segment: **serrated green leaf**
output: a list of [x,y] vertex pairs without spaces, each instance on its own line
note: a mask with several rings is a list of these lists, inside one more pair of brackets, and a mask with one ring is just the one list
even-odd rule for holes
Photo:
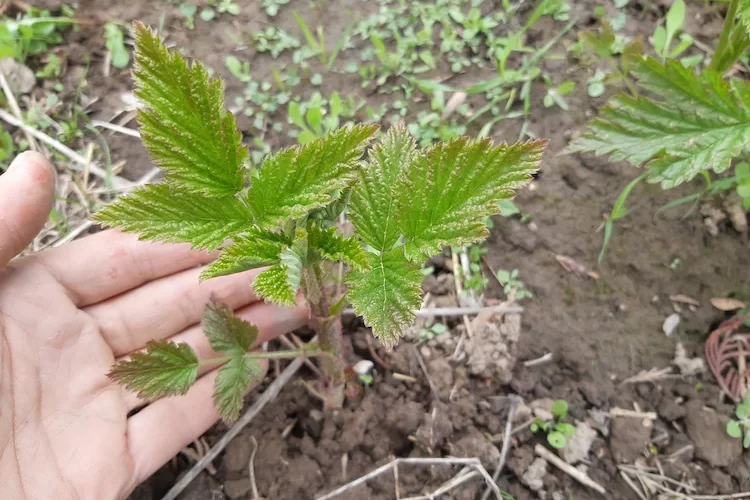
[[185,394],[194,383],[198,372],[199,362],[195,351],[186,343],[177,344],[173,342],[152,340],[147,343],[145,351],[133,353],[129,360],[122,361],[114,365],[109,372],[108,377],[126,386],[128,390],[136,392],[140,398],[148,399]]
[[108,227],[116,227],[128,232],[138,233],[142,239],[155,240],[172,243],[189,242],[196,248],[214,250],[226,240],[250,226],[252,217],[247,207],[239,200],[233,196],[216,199],[208,198],[194,194],[176,192],[167,185],[162,183],[148,185],[138,188],[105,207],[94,216],[94,220]]
[[230,423],[236,421],[243,405],[243,397],[250,384],[261,379],[264,371],[257,360],[243,356],[232,359],[219,369],[215,382],[213,398],[215,404],[225,422]]
[[355,179],[356,169],[369,138],[375,133],[377,125],[357,125],[336,130],[304,145],[284,150],[265,159],[247,194],[247,201],[259,226],[272,229],[287,219],[302,217],[311,209],[324,206],[333,200],[332,194],[348,186]]
[[590,132],[579,137],[570,144],[569,149],[576,152],[593,152],[599,155],[609,155],[612,160],[626,160],[636,166],[648,161],[650,182],[660,182],[665,189],[690,180],[703,170],[712,170],[719,174],[729,167],[731,160],[750,145],[750,84],[737,78],[726,82],[720,74],[707,70],[697,76],[678,61],[668,60],[664,64],[649,58],[642,61],[635,72],[640,86],[660,97],[659,100],[643,97],[618,96],[600,111],[600,116],[589,124]]
[[406,239],[406,256],[412,260],[421,260],[437,253],[445,246],[456,246],[481,240],[487,236],[486,217],[498,213],[498,201],[512,197],[514,189],[526,184],[537,169],[546,141],[533,141],[511,145],[503,144],[494,147],[489,139],[474,141],[463,136],[434,146],[405,169],[402,182],[398,185],[396,195],[398,219],[401,230]]
[[416,144],[413,138],[403,126],[394,126],[389,129],[375,147],[369,152],[367,160],[360,171],[358,183],[354,187],[349,207],[350,217],[356,229],[356,234],[368,245],[381,252],[390,250],[400,237],[400,231],[396,220],[397,210],[393,192],[401,173],[420,157]]
[[142,23],[135,22],[135,64],[133,72],[136,85],[136,95],[146,107],[139,111],[140,132],[143,142],[155,163],[165,171],[167,181],[187,192],[219,197],[232,195],[243,189],[245,182],[244,162],[248,154],[233,115],[225,109],[222,80],[210,78],[205,67],[195,60],[191,65],[177,52],[167,50],[156,35]]
[[220,255],[201,275],[201,280],[232,274],[256,268],[274,264],[280,262],[280,255],[284,247],[291,244],[291,240],[284,235],[265,230],[251,229],[247,233],[235,238],[233,244],[224,249]]
[[347,281],[349,285],[349,298],[357,314],[362,316],[366,324],[371,327],[375,336],[386,346],[392,346],[397,342],[404,329],[414,323],[415,312],[421,305],[421,286],[423,278],[418,264],[408,261],[401,247],[379,255],[368,254],[370,269],[366,271],[353,271],[348,274]]
[[750,0],[739,0],[737,14],[746,32],[750,34]]
[[369,264],[366,253],[357,239],[350,238],[346,238],[336,232],[336,228],[331,228],[325,229],[314,225],[309,227],[309,242],[310,248],[319,254],[323,258],[333,261],[340,261],[351,265],[357,269],[361,269],[366,268]]
[[226,305],[217,303],[212,300],[206,305],[202,324],[202,328],[213,350],[229,356],[242,356],[250,350],[258,338],[258,328],[246,321],[234,315],[232,309]]
[[257,294],[267,300],[283,306],[292,306],[296,304],[295,296],[295,292],[291,287],[289,283],[287,267],[283,264],[275,264],[262,272],[256,277],[253,283],[253,288]]
[[302,271],[307,262],[308,244],[306,233],[302,233],[292,245],[286,248],[281,252],[280,257],[281,263],[286,268],[287,284],[294,295],[299,288],[302,276]]

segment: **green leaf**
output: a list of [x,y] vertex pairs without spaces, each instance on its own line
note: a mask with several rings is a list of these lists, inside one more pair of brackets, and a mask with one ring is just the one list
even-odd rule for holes
[[736,407],[736,416],[740,419],[745,419],[749,417],[750,417],[750,404],[746,402],[743,402]]
[[133,353],[129,360],[119,362],[111,368],[108,377],[126,386],[128,390],[136,392],[140,398],[148,399],[185,394],[196,380],[199,363],[195,351],[186,343],[177,344],[173,342],[152,340],[147,343],[145,351]]
[[231,196],[213,199],[189,193],[180,193],[166,184],[149,184],[138,188],[105,207],[94,216],[94,220],[108,227],[117,227],[125,231],[139,233],[140,238],[172,243],[189,242],[196,248],[214,250],[226,240],[251,225],[252,216],[249,210],[240,200]]
[[746,431],[744,436],[743,443],[743,447],[746,449],[750,448],[750,432],[748,432]]
[[377,129],[376,125],[357,125],[333,131],[302,146],[286,149],[265,159],[247,194],[247,200],[256,219],[257,224],[266,228],[274,228],[287,219],[301,217],[311,209],[323,206],[331,202],[333,198],[332,193],[349,185],[355,179],[356,169],[367,142]]
[[750,0],[739,0],[737,14],[746,32],[750,34]]
[[561,422],[556,425],[556,429],[560,432],[566,437],[572,437],[575,433],[576,429],[573,424],[565,423]]
[[251,269],[271,265],[280,262],[280,256],[286,245],[291,244],[291,240],[283,235],[264,230],[252,229],[247,233],[234,239],[233,244],[224,249],[220,255],[200,276],[201,280],[237,273]]
[[421,286],[423,279],[419,265],[406,259],[402,247],[378,255],[368,254],[371,269],[367,271],[353,271],[348,274],[347,281],[350,287],[349,298],[357,314],[362,316],[366,324],[373,329],[373,333],[385,346],[391,346],[397,342],[404,329],[414,323],[415,311],[421,306]]
[[648,57],[639,64],[636,73],[641,87],[660,96],[659,100],[643,97],[618,96],[600,111],[600,116],[589,124],[590,132],[573,141],[569,147],[571,151],[611,155],[611,160],[626,160],[635,165],[647,162],[649,181],[658,182],[666,189],[690,180],[703,170],[712,170],[719,173],[727,169],[732,159],[750,145],[750,84],[742,80],[725,81],[720,74],[705,70],[698,76],[679,62],[668,60],[664,64]]
[[219,197],[235,194],[245,186],[245,163],[247,152],[233,115],[224,109],[222,80],[209,78],[207,69],[196,60],[190,65],[178,52],[169,52],[153,32],[140,22],[135,22],[135,66],[133,72],[136,84],[136,95],[147,108],[139,110],[140,132],[142,139],[154,162],[166,172],[167,182],[187,192]]
[[295,241],[291,246],[284,249],[280,255],[281,263],[286,269],[287,284],[294,295],[299,288],[302,276],[302,272],[303,268],[307,262],[308,244],[305,234]]
[[336,228],[332,228],[324,229],[314,225],[309,227],[309,246],[323,258],[333,261],[340,261],[351,265],[357,269],[362,269],[367,268],[369,264],[367,255],[361,245],[356,239],[350,238],[346,238],[336,232]]
[[742,436],[742,431],[739,422],[733,420],[729,420],[726,425],[726,431],[729,436],[736,439],[740,439]]
[[202,327],[207,338],[214,351],[230,356],[243,356],[252,348],[258,337],[258,328],[233,314],[232,309],[226,305],[210,300],[205,308]]
[[533,141],[511,145],[503,144],[493,147],[490,139],[472,141],[464,136],[435,146],[406,167],[396,194],[398,219],[402,233],[406,238],[406,256],[412,260],[421,260],[437,253],[445,246],[458,246],[483,239],[489,234],[485,218],[498,212],[498,201],[512,197],[514,189],[526,184],[537,169],[546,141]]
[[283,264],[275,264],[259,274],[253,282],[253,288],[258,295],[274,303],[285,306],[292,306],[296,304],[295,291],[291,287],[289,283],[287,266]]
[[121,69],[125,68],[129,64],[130,54],[124,43],[124,35],[119,26],[115,23],[109,22],[104,26],[105,36],[105,44],[111,55],[111,64],[115,67]]
[[349,207],[350,217],[356,229],[356,235],[373,248],[381,252],[389,251],[399,239],[400,233],[396,219],[397,211],[393,189],[399,181],[400,174],[420,157],[415,141],[403,126],[395,126],[390,128],[368,154],[368,159],[361,169],[358,182],[354,187]]
[[243,404],[243,397],[250,384],[261,379],[263,372],[261,365],[254,359],[243,356],[230,359],[219,371],[216,378],[213,399],[216,406],[225,422],[231,423],[237,420]]
[[563,418],[567,415],[568,409],[568,403],[564,400],[554,400],[551,410],[552,414],[559,419]]
[[551,446],[556,449],[561,449],[565,447],[567,441],[565,436],[560,432],[556,431],[551,431],[547,436],[547,440],[550,445]]

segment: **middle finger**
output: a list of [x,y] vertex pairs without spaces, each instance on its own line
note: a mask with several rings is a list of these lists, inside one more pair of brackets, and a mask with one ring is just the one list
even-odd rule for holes
[[258,301],[258,297],[251,288],[252,280],[262,269],[253,270],[200,282],[198,277],[205,267],[188,270],[150,282],[126,293],[86,308],[85,311],[98,322],[102,335],[113,351],[114,357],[119,357],[143,348],[149,340],[167,338],[202,320],[205,306],[211,296],[234,310]]

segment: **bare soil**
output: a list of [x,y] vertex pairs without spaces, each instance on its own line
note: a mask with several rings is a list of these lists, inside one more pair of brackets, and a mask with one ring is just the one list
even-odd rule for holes
[[[214,463],[216,474],[203,473],[180,498],[251,498],[248,468],[252,437],[260,444],[254,469],[261,497],[273,499],[308,499],[367,473],[393,456],[480,456],[493,471],[501,440],[493,444],[488,437],[503,432],[508,412],[507,393],[518,394],[528,403],[541,398],[567,399],[574,421],[592,420],[592,411],[616,407],[656,412],[659,418],[646,427],[641,419],[619,417],[602,425],[588,457],[588,476],[606,487],[612,500],[637,498],[618,473],[617,464],[640,460],[661,465],[670,478],[695,479],[701,495],[750,490],[750,456],[725,435],[723,424],[733,408],[721,402],[712,374],[670,378],[642,384],[622,384],[623,380],[643,370],[670,366],[677,342],[683,342],[690,356],[701,356],[706,335],[726,316],[709,306],[710,297],[750,298],[750,254],[746,236],[725,225],[715,238],[707,234],[701,217],[695,213],[684,218],[685,206],[654,216],[658,207],[697,188],[697,184],[665,193],[655,185],[637,190],[629,205],[638,208],[618,225],[603,265],[595,266],[602,239],[598,229],[620,190],[637,174],[632,167],[593,157],[561,154],[572,134],[576,134],[607,98],[591,99],[585,93],[588,71],[565,58],[544,63],[546,72],[564,74],[580,83],[569,99],[570,111],[542,107],[543,86],[535,87],[530,133],[551,140],[533,190],[520,192],[516,203],[532,217],[531,223],[496,217],[485,263],[492,269],[517,269],[535,297],[525,302],[517,353],[519,361],[509,384],[467,376],[464,365],[451,362],[452,345],[433,341],[420,347],[435,392],[418,364],[414,344],[405,341],[392,352],[377,351],[390,368],[377,364],[374,383],[358,403],[331,415],[321,415],[318,403],[299,384],[287,387]],[[269,20],[256,1],[239,0],[241,15],[198,24],[194,31],[184,29],[176,7],[163,1],[82,0],[80,11],[103,21],[140,19],[155,26],[163,13],[170,41],[227,77],[229,97],[242,92],[242,84],[229,75],[222,61],[237,45],[235,37],[263,27]],[[128,71],[114,71],[106,80],[99,69],[104,53],[100,31],[84,27],[67,38],[68,68],[84,65],[83,55],[92,56],[87,92],[99,97],[97,117],[107,119],[121,106],[120,93],[132,90]],[[311,24],[325,24],[328,40],[336,40],[351,19],[377,8],[376,2],[329,0],[313,11],[305,2],[291,2]],[[499,483],[518,500],[537,498],[520,480],[534,459],[533,447],[544,439],[524,429],[513,436],[508,463]],[[152,167],[137,139],[106,133],[113,158],[126,160],[126,176],[135,180]],[[190,464],[181,454],[133,494],[132,500],[159,499]],[[404,497],[448,480],[458,470],[417,468],[400,470],[400,493]],[[549,498],[595,499],[601,497],[550,466],[542,484]],[[722,23],[715,8],[690,4],[688,30],[706,43],[713,43]],[[640,20],[627,28],[648,37],[664,5],[631,3],[627,11]],[[345,498],[395,499],[393,477],[388,475],[351,491]],[[666,337],[661,322],[675,310],[670,295],[685,294],[701,302],[695,310],[681,307],[682,322],[674,335]],[[367,96],[356,75],[327,74],[323,90]],[[372,359],[363,326],[355,321],[346,326],[356,358]],[[555,255],[566,255],[599,272],[599,280],[585,279],[562,269]],[[591,24],[594,1],[572,1],[579,29]],[[250,49],[237,55],[251,58],[254,77],[264,78],[272,68]],[[473,481],[449,497],[474,500],[482,493],[482,484]],[[274,21],[292,32],[298,32],[289,8],[284,8]],[[496,140],[516,140],[519,124],[512,123],[494,136]],[[560,26],[542,21],[528,36],[541,38]],[[551,362],[527,368],[521,362],[552,353]],[[468,84],[487,74],[470,70],[459,79]],[[291,142],[287,136],[266,138],[274,149]],[[226,430],[220,423],[206,437],[210,445]],[[502,298],[501,286],[491,281],[488,296]],[[417,382],[395,380],[393,372],[414,376]],[[575,29],[567,34],[559,53],[575,39]],[[439,274],[449,265],[437,259]],[[356,57],[353,52],[342,54],[343,59]]]

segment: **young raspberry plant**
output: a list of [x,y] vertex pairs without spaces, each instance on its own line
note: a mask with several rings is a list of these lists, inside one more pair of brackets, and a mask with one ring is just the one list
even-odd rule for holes
[[[486,218],[499,212],[498,202],[513,196],[513,190],[527,183],[538,166],[546,141],[493,145],[490,140],[473,140],[463,137],[420,150],[404,127],[394,126],[370,145],[379,129],[374,125],[357,125],[336,129],[301,146],[285,149],[266,157],[258,169],[251,166],[233,115],[224,109],[222,82],[198,62],[188,63],[180,54],[167,50],[151,29],[136,21],[134,78],[142,107],[139,111],[140,135],[153,160],[166,174],[163,182],[138,188],[100,210],[94,217],[100,224],[139,234],[142,239],[176,243],[187,242],[197,249],[222,250],[219,256],[202,274],[202,280],[263,267],[252,284],[256,293],[271,302],[292,307],[302,292],[318,342],[299,350],[264,352],[254,350],[258,329],[233,315],[229,307],[211,302],[206,307],[203,327],[217,358],[201,360],[189,345],[153,340],[145,349],[113,367],[109,376],[148,399],[185,393],[194,384],[200,365],[223,363],[216,381],[214,401],[227,422],[238,417],[245,388],[259,376],[258,358],[320,356],[325,380],[321,382],[328,406],[341,406],[348,367],[341,353],[342,333],[340,318],[345,305],[350,303],[384,346],[394,346],[405,327],[412,324],[421,302],[422,263],[445,246],[458,246],[484,240],[488,234]],[[353,226],[352,234],[342,234],[338,222],[347,216]]]

